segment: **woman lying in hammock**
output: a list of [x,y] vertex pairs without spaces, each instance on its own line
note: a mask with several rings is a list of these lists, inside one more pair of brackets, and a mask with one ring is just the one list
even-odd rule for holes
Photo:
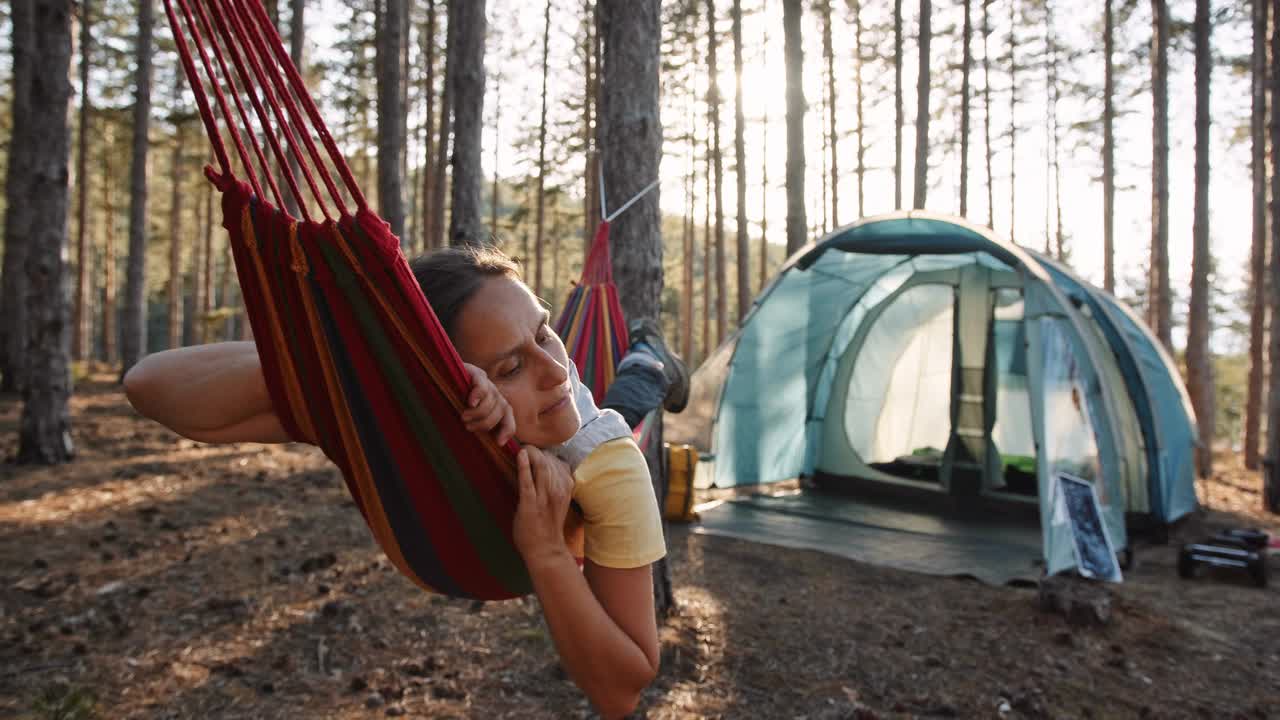
[[[665,554],[660,518],[645,460],[632,438],[631,426],[660,403],[677,412],[688,399],[688,379],[682,362],[670,353],[651,323],[632,323],[630,349],[599,411],[548,323],[548,313],[519,276],[516,264],[498,251],[449,248],[416,259],[410,266],[470,373],[474,386],[462,418],[469,431],[492,432],[501,444],[514,435],[524,446],[518,457],[519,499],[513,531],[565,670],[604,716],[619,717],[629,713],[658,671],[659,654],[650,565]],[[166,351],[146,357],[127,374],[124,383],[129,400],[140,413],[189,438],[207,443],[291,441],[273,410],[254,343],[228,342]],[[566,544],[564,530],[571,497],[583,509],[586,559],[581,569]]]

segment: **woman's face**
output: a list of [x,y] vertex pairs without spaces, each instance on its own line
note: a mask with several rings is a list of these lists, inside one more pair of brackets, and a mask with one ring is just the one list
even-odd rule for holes
[[505,276],[486,278],[480,289],[462,306],[455,320],[454,343],[463,360],[484,370],[511,406],[516,424],[516,438],[523,443],[543,448],[563,443],[577,432],[580,422],[569,379],[567,353],[559,337],[548,325],[549,315],[523,283]]

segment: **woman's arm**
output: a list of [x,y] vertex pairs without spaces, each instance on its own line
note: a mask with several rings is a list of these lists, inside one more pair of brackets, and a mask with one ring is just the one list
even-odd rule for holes
[[528,446],[522,451],[518,465],[521,498],[516,521],[516,541],[522,552],[555,645],[567,672],[605,718],[623,717],[633,710],[642,692],[656,676],[659,663],[658,643],[650,568],[612,569],[587,561],[584,575],[563,542],[562,528],[574,482],[560,461]]
[[266,385],[256,347],[253,342],[225,342],[164,351],[146,356],[125,375],[124,386],[128,399],[139,413],[190,439],[211,443],[249,442],[278,443],[291,441],[274,410]]

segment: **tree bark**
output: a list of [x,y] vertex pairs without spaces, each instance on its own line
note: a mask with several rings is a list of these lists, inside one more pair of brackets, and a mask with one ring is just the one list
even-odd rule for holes
[[784,46],[786,73],[786,117],[787,139],[786,188],[787,199],[786,240],[787,254],[791,255],[806,243],[808,234],[805,204],[804,118],[806,107],[803,85],[803,42],[801,26],[802,6],[800,0],[783,0]]
[[6,172],[5,246],[0,293],[0,303],[5,309],[0,321],[3,337],[0,346],[0,392],[21,392],[25,385],[26,364],[24,360],[27,335],[27,256],[31,243],[32,207],[30,203],[35,146],[33,139],[37,131],[31,117],[31,85],[38,75],[36,62],[37,42],[33,0],[13,0],[10,13],[13,91],[11,110],[12,123]]
[[469,0],[465,2],[450,2],[447,78],[452,96],[455,141],[452,156],[452,179],[449,241],[451,245],[483,245],[486,240],[481,208],[482,187],[481,136],[486,77],[484,57],[487,22],[485,14],[486,0]]
[[147,230],[146,211],[148,189],[147,176],[147,161],[151,99],[152,60],[153,0],[139,0],[138,32],[136,45],[135,100],[133,108],[133,132],[130,168],[129,253],[126,274],[126,286],[122,324],[121,349],[122,361],[121,378],[147,351],[147,306],[146,283]]
[[1210,314],[1209,278],[1212,262],[1209,233],[1209,173],[1211,53],[1209,0],[1196,0],[1195,19],[1193,24],[1195,63],[1195,147],[1192,278],[1186,358],[1189,389],[1197,417],[1200,445],[1197,453],[1200,475],[1207,478],[1212,474],[1212,455],[1214,431],[1214,383],[1209,341],[1212,330]]
[[18,462],[56,464],[71,460],[73,453],[68,406],[71,391],[69,363],[70,322],[64,256],[67,244],[68,173],[70,140],[68,117],[70,94],[71,0],[32,0],[34,39],[31,68],[39,68],[30,85],[31,138],[35,144],[29,196],[31,242],[26,260],[28,321],[25,357],[28,367],[19,426]]
[[1104,289],[1109,293],[1115,293],[1114,230],[1115,176],[1115,144],[1114,129],[1115,109],[1114,104],[1115,86],[1114,47],[1115,21],[1112,0],[1104,0],[1104,85],[1103,108],[1103,178]]
[[[104,245],[102,265],[103,292],[101,329],[102,335],[102,358],[108,365],[114,365],[118,359],[117,290],[116,211],[112,182],[102,182],[102,197],[104,209]],[[104,178],[115,178],[112,158],[115,148],[113,137],[113,126],[109,123],[105,123],[104,132],[104,146],[102,164]]]
[[170,177],[169,258],[167,293],[167,331],[168,348],[181,347],[183,314],[182,309],[182,239],[186,236],[181,221],[183,126],[180,122],[175,124],[174,141],[171,157]]
[[449,179],[447,175],[449,166],[453,113],[451,83],[449,79],[452,54],[447,47],[453,42],[452,32],[447,29],[453,26],[452,6],[460,0],[448,0],[446,7],[446,51],[443,88],[441,98],[438,139],[436,143],[436,159],[432,181],[430,235],[429,247],[435,248],[445,246],[445,227],[444,223],[445,195]]
[[863,26],[861,8],[861,0],[854,0],[852,7],[854,26],[855,57],[854,61],[855,73],[856,139],[857,144],[855,174],[857,181],[857,215],[859,220],[865,216],[865,182],[866,168],[865,157],[866,145],[863,70],[864,59],[863,36]]
[[[762,182],[761,191],[761,234],[759,242],[759,283],[757,291],[763,291],[768,277],[768,216],[769,182],[767,152],[761,152],[761,161]],[[768,112],[766,108],[762,124],[762,131],[761,148],[768,148]]]
[[[306,77],[304,64],[305,4],[306,0],[290,0],[290,13],[289,36],[291,62],[302,76]],[[284,192],[285,208],[293,217],[301,217],[298,199],[293,196],[292,192]],[[296,178],[302,177],[296,153],[303,151],[300,147],[288,153],[288,165],[290,173]],[[301,200],[306,201],[305,195]]]
[[733,0],[732,12],[735,77],[735,157],[736,203],[737,305],[737,318],[739,326],[750,308],[751,296],[749,265],[749,228],[746,210],[747,170],[745,144],[745,119],[742,82],[743,66],[743,49],[741,0]]
[[378,10],[375,22],[375,54],[377,97],[377,136],[378,158],[377,162],[379,214],[390,225],[392,233],[398,237],[404,237],[404,216],[402,164],[400,158],[406,140],[402,132],[405,114],[402,102],[401,56],[403,0],[376,0]]
[[500,158],[499,152],[501,145],[500,131],[501,127],[501,76],[495,73],[494,82],[495,101],[494,106],[494,135],[493,172],[491,182],[489,236],[493,238],[498,238],[498,216],[501,199],[500,194],[499,178]]
[[928,178],[930,105],[929,94],[931,86],[930,71],[931,12],[931,0],[920,0],[919,39],[919,57],[918,68],[915,160],[913,208],[920,209],[925,208],[927,202]]
[[970,78],[972,62],[972,51],[971,47],[972,35],[971,0],[963,0],[962,56],[961,116],[960,145],[959,213],[961,217],[968,217],[969,140],[970,128]]
[[831,228],[839,227],[839,200],[838,187],[839,183],[837,115],[836,109],[837,101],[834,56],[832,37],[832,12],[830,0],[824,0],[822,5],[823,23],[823,49],[827,78],[827,91],[826,98],[828,145],[830,153],[829,168],[830,176],[830,208]]
[[593,239],[597,222],[592,222],[598,214],[598,199],[595,195],[595,177],[598,171],[595,162],[594,142],[595,136],[593,116],[594,102],[597,92],[595,85],[596,73],[595,59],[596,55],[595,38],[595,4],[589,0],[583,0],[582,13],[582,34],[583,90],[582,137],[584,158],[583,199],[583,240],[585,254]]
[[1266,36],[1269,22],[1267,0],[1251,0],[1252,26],[1251,84],[1252,106],[1250,133],[1251,143],[1251,171],[1253,187],[1252,226],[1252,241],[1250,263],[1250,366],[1246,396],[1246,413],[1244,435],[1244,460],[1247,470],[1258,470],[1260,465],[1260,428],[1265,375],[1264,354],[1267,291],[1266,268],[1267,249],[1266,228],[1266,121],[1267,57]]
[[[1280,473],[1276,463],[1280,461],[1280,373],[1274,365],[1280,357],[1280,323],[1275,320],[1280,317],[1280,280],[1280,219],[1280,183],[1273,178],[1271,184],[1270,229],[1272,249],[1269,262],[1269,287],[1273,289],[1268,293],[1271,315],[1268,357],[1271,363],[1267,418],[1267,457],[1270,466],[1264,474],[1263,506],[1270,513],[1280,513]],[[1280,73],[1273,68],[1269,80],[1272,111],[1270,120],[1271,164],[1273,170],[1280,166],[1280,115],[1273,110],[1280,106]],[[1273,27],[1270,50],[1273,62],[1280,54],[1280,0],[1270,0]]]
[[216,222],[214,214],[214,187],[209,183],[204,183],[205,192],[204,205],[203,243],[202,260],[200,302],[197,303],[198,313],[197,343],[203,344],[209,341],[210,333],[210,311],[215,299],[213,295],[213,229]]
[[[661,16],[659,0],[601,0],[600,5],[600,27],[603,49],[602,64],[603,88],[600,107],[602,151],[604,159],[604,189],[606,196],[625,203],[658,176],[662,145],[659,91]],[[643,318],[658,319],[663,285],[662,245],[659,188],[654,188],[614,221],[611,231],[613,270],[625,316],[632,320]],[[655,602],[659,615],[670,613],[672,603],[670,569],[664,560],[654,566]],[[654,474],[655,492],[660,495],[662,474]]]
[[89,272],[88,200],[91,189],[90,178],[88,171],[88,137],[92,107],[88,90],[92,49],[92,0],[80,0],[80,57],[79,61],[80,101],[78,116],[76,175],[77,180],[76,231],[76,284],[72,326],[72,358],[76,361],[85,361],[91,345],[89,303],[89,291],[91,280]]
[[712,136],[710,148],[713,168],[713,186],[715,209],[714,245],[715,249],[714,269],[716,286],[716,302],[715,309],[716,325],[715,342],[717,346],[725,338],[727,319],[727,285],[726,270],[723,189],[723,165],[720,114],[721,97],[718,82],[717,49],[718,45],[715,0],[705,0],[708,38],[708,103]]
[[1149,323],[1164,346],[1172,353],[1171,324],[1171,289],[1169,284],[1168,235],[1169,200],[1168,173],[1168,50],[1170,31],[1170,19],[1166,0],[1152,0],[1153,24],[1152,50],[1151,54],[1153,111],[1152,210],[1151,275],[1148,297],[1149,307]]
[[982,4],[983,16],[983,62],[984,84],[983,88],[984,98],[984,144],[986,179],[987,226],[994,228],[994,196],[993,155],[991,129],[991,97],[989,39],[991,32],[989,7],[992,0],[983,0]]
[[549,68],[549,42],[551,22],[551,0],[547,0],[544,11],[544,26],[541,71],[541,102],[538,144],[538,173],[536,189],[534,254],[535,254],[534,291],[539,297],[543,297],[543,267],[545,232],[545,189],[546,167],[547,105],[547,84]]
[[431,224],[435,173],[434,166],[435,111],[436,19],[436,0],[427,0],[427,23],[425,31],[420,33],[421,51],[425,68],[423,85],[421,90],[425,103],[425,115],[422,128],[423,144],[423,162],[421,172],[421,212],[414,252],[422,252],[431,246]]
[[904,41],[902,5],[903,0],[894,0],[893,20],[894,28],[894,78],[895,131],[894,192],[894,208],[899,209],[903,208],[902,193],[902,186],[904,162],[903,153],[903,139],[905,120],[903,80]]
[[1016,243],[1016,170],[1017,162],[1016,143],[1018,130],[1017,125],[1017,53],[1016,16],[1017,0],[1009,0],[1009,50],[1008,63],[1010,79],[1009,102],[1010,117],[1009,126],[1010,155],[1009,160],[1010,172],[1009,191],[1010,199],[1008,240]]

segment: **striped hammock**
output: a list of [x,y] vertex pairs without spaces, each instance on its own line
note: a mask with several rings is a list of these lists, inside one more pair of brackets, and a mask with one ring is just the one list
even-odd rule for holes
[[[500,447],[487,435],[466,431],[459,416],[470,384],[463,365],[410,271],[396,236],[369,208],[259,0],[163,0],[181,58],[219,167],[205,167],[206,175],[222,193],[222,208],[246,307],[271,397],[282,423],[293,437],[315,443],[340,469],[352,497],[384,553],[401,572],[426,590],[475,599],[504,599],[528,593],[532,585],[510,534],[518,494],[514,482],[515,442]],[[302,215],[301,221],[282,210],[284,199],[278,176]],[[244,181],[233,174],[233,160],[222,140],[229,135]],[[356,205],[352,213],[343,194]]]
[[577,367],[583,383],[591,390],[597,406],[601,404],[605,393],[614,378],[617,366],[627,346],[627,333],[616,286],[613,280],[609,238],[609,221],[601,221],[585,259],[581,280],[570,292],[562,312],[553,327],[564,342],[569,355]]

